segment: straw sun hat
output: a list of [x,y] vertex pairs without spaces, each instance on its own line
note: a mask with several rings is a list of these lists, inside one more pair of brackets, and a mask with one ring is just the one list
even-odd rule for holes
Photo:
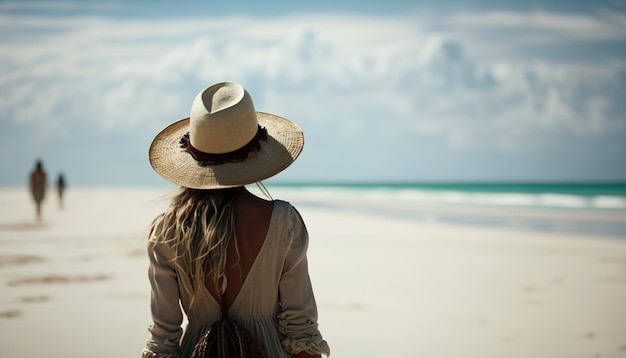
[[154,139],[149,150],[149,159],[154,170],[162,177],[168,181],[184,187],[199,189],[212,189],[234,187],[255,183],[273,176],[288,167],[300,155],[304,142],[303,132],[296,124],[282,117],[262,112],[256,112],[251,97],[241,85],[233,82],[224,82],[210,86],[197,95],[193,102],[190,117],[178,121],[163,129]]

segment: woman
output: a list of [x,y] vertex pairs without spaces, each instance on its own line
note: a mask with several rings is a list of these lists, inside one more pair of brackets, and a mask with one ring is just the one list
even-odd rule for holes
[[[261,345],[268,357],[321,357],[321,352],[329,356],[329,348],[317,329],[317,309],[308,273],[306,253],[308,237],[304,223],[295,208],[283,201],[266,201],[248,192],[245,185],[259,182],[282,171],[296,159],[303,147],[303,134],[297,125],[284,118],[256,111],[248,93],[237,83],[227,82],[213,85],[201,92],[193,101],[190,117],[174,123],[159,133],[153,141],[149,153],[151,165],[158,174],[181,188],[168,209],[153,221],[148,247],[150,261],[149,276],[152,287],[151,305],[153,320],[143,358],[188,357],[203,334],[221,315],[220,302],[226,302],[229,317],[248,330]],[[188,318],[189,324],[182,330],[183,310]]]

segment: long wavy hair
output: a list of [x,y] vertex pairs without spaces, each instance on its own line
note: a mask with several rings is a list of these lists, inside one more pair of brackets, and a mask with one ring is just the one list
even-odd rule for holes
[[151,229],[150,241],[164,243],[173,249],[177,255],[171,260],[179,272],[185,272],[192,288],[191,306],[197,301],[200,295],[201,289],[205,284],[207,277],[211,279],[220,295],[224,294],[227,286],[226,268],[227,248],[231,239],[235,239],[235,210],[234,197],[238,188],[210,190],[202,190],[186,188],[181,188],[173,197],[170,205],[167,210],[153,221]]

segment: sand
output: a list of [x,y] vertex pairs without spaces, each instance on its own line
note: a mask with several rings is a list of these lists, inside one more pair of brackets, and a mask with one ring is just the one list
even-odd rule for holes
[[[396,212],[382,210],[374,202],[299,195],[292,191],[273,193],[296,204],[307,224],[311,239],[309,252],[310,270],[318,304],[320,329],[330,345],[333,357],[569,357],[626,357],[626,238],[528,230],[517,227],[452,223],[437,219],[444,213],[480,212],[484,216],[570,215],[559,212],[535,212],[526,210],[504,213],[492,209],[431,206],[395,206]],[[0,357],[138,357],[144,345],[150,320],[145,239],[150,220],[168,203],[160,199],[167,189],[69,189],[62,211],[55,196],[48,197],[43,208],[43,222],[35,222],[33,205],[24,189],[0,189]],[[626,220],[619,211],[606,220]]]

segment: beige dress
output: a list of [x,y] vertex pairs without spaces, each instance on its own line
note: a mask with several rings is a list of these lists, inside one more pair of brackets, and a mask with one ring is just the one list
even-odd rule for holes
[[[274,204],[271,219],[266,238],[237,296],[229,307],[229,317],[250,331],[263,347],[270,358],[289,357],[301,351],[329,354],[329,348],[318,330],[316,305],[308,273],[306,253],[308,244],[308,233],[299,213],[289,203],[276,200]],[[168,358],[189,357],[196,343],[207,329],[221,316],[219,302],[203,287],[201,302],[190,308],[191,292],[185,288],[189,286],[185,273],[177,273],[170,261],[173,256],[172,250],[164,244],[150,244],[148,250],[150,259],[149,278],[152,286],[151,305],[153,323],[149,328],[150,336],[141,358]],[[181,327],[183,316],[181,305],[189,321],[184,331]],[[159,235],[158,224],[154,234]]]

